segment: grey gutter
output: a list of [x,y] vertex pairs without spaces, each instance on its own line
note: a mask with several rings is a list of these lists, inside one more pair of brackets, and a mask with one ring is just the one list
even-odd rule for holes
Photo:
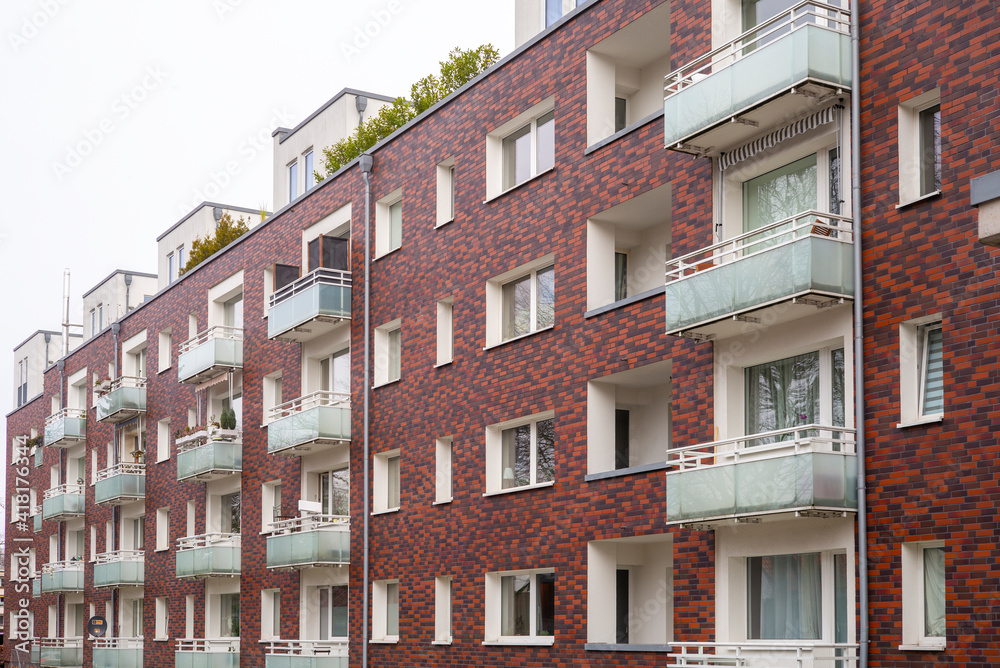
[[363,432],[364,482],[363,535],[363,585],[362,668],[368,668],[369,583],[369,521],[370,517],[369,476],[369,410],[371,389],[369,356],[370,298],[370,187],[369,174],[373,166],[373,157],[367,153],[359,157],[365,189],[364,246],[364,354],[363,358],[364,368]]

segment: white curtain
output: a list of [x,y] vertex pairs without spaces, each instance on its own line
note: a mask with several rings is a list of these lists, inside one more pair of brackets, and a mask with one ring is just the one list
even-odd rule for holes
[[749,574],[749,636],[753,639],[821,639],[822,615],[821,555],[817,553],[748,558]]
[[[747,435],[783,429],[795,426],[816,423],[820,417],[819,372],[819,352],[814,352],[746,368],[746,431]],[[754,443],[769,442],[762,439]]]
[[945,606],[945,557],[943,548],[924,548],[924,618],[925,622],[924,635],[928,637],[944,637],[946,633]]

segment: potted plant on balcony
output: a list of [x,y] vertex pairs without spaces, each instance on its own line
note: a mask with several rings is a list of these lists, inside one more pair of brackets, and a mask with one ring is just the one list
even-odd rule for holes
[[209,436],[205,426],[199,425],[195,426],[187,426],[182,430],[178,429],[175,433],[175,445],[180,446],[192,444],[197,445],[199,441],[204,441]]
[[110,392],[112,383],[110,377],[105,377],[103,378],[99,378],[95,380],[95,390],[100,397]]
[[214,423],[217,428],[212,437],[216,440],[234,441],[237,436],[237,419],[234,409],[224,409],[220,417],[219,422]]

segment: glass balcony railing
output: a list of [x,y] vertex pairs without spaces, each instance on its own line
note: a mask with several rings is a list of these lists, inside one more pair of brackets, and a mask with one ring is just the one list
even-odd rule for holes
[[231,369],[240,369],[243,365],[243,329],[224,326],[214,326],[197,335],[180,346],[178,362],[178,380],[183,383],[200,383]]
[[39,467],[43,466],[44,462],[44,449],[41,447],[36,447],[34,455],[34,461],[35,467]]
[[145,464],[139,463],[122,463],[98,472],[95,488],[95,500],[96,504],[117,505],[145,498]]
[[41,505],[37,505],[32,508],[33,522],[33,529],[34,533],[40,533],[42,529],[43,523],[43,513]]
[[351,317],[352,272],[326,268],[319,268],[276,291],[270,298],[268,317],[268,338],[304,342],[325,334],[337,324]]
[[83,666],[83,638],[41,638],[38,643],[39,652],[38,659],[38,665],[45,667],[74,667]]
[[207,481],[242,472],[242,443],[237,432],[236,440],[213,440],[197,441],[185,444],[186,449],[181,450],[177,456],[177,480],[194,480]]
[[65,484],[45,491],[43,496],[42,511],[42,516],[44,520],[60,521],[84,515],[85,507],[84,489],[82,484]]
[[811,211],[773,224],[667,262],[665,294],[667,333],[710,339],[743,333],[747,324],[761,320],[747,314],[756,310],[781,304],[770,317],[769,325],[814,313],[817,307],[831,306],[854,298],[853,233],[850,218]]
[[221,639],[178,639],[175,654],[175,668],[240,668],[240,650],[238,638],[223,638]]
[[[44,430],[44,443],[51,447],[64,448],[71,447],[86,440],[86,411],[79,409],[64,408],[46,419]],[[38,452],[42,451],[39,447]]]
[[41,593],[82,592],[84,587],[84,562],[79,561],[69,561],[55,562],[43,565],[41,581]]
[[301,517],[272,523],[272,533],[267,539],[267,568],[277,569],[300,568],[319,566],[346,565],[350,563],[350,526],[348,517],[328,515],[306,515]]
[[41,596],[42,592],[41,584],[41,580],[40,576],[33,578],[32,583],[32,597],[37,598]]
[[843,514],[857,510],[857,480],[854,429],[819,425],[806,425],[798,427],[706,444],[667,450],[668,473],[666,483],[668,523],[699,522],[795,511],[805,515]]
[[123,551],[98,554],[93,576],[95,587],[144,586],[144,551]]
[[144,644],[142,638],[117,638],[94,638],[93,655],[93,668],[143,668],[143,648]]
[[106,390],[100,391],[95,409],[98,421],[105,423],[118,424],[132,419],[146,412],[146,378],[122,376],[106,386]]
[[316,641],[312,640],[274,640],[267,643],[265,659],[265,668],[348,668],[348,642],[345,638],[341,640]]
[[351,437],[351,426],[350,395],[324,391],[319,391],[284,403],[271,409],[268,427],[268,452],[299,455],[312,453],[331,445],[348,442]]
[[241,572],[241,539],[239,534],[210,533],[201,535],[181,538],[178,540],[175,564],[177,578],[194,578],[239,576]]
[[[828,104],[838,90],[849,91],[851,87],[850,42],[850,12],[845,8],[821,2],[806,0],[751,29],[730,42],[702,56],[665,77],[664,123],[666,147],[698,154],[717,154],[747,141],[764,130],[790,120],[812,107]],[[808,94],[791,96],[793,89]]]

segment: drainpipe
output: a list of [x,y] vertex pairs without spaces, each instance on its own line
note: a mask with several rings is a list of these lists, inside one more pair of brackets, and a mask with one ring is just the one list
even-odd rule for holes
[[373,167],[373,156],[364,153],[360,158],[359,162],[365,187],[364,248],[364,350],[363,358],[364,366],[363,432],[364,482],[363,533],[363,583],[362,668],[368,668],[368,628],[369,590],[369,474],[369,409],[371,385],[370,380],[370,355],[369,344],[370,310],[370,173]]
[[863,323],[862,223],[861,208],[862,204],[860,120],[860,9],[858,0],[852,0],[850,8],[852,87],[850,116],[851,124],[852,218],[854,249],[854,332],[855,410],[858,510],[857,522],[858,526],[859,618],[859,668],[868,668],[869,621],[869,590],[867,532],[865,418],[865,401]]
[[63,293],[63,311],[62,334],[62,356],[67,357],[69,350],[69,308],[70,272],[69,268],[64,268]]
[[64,373],[65,359],[61,359],[57,361],[57,366],[59,374],[59,406],[60,410],[66,408],[66,405],[64,389]]

